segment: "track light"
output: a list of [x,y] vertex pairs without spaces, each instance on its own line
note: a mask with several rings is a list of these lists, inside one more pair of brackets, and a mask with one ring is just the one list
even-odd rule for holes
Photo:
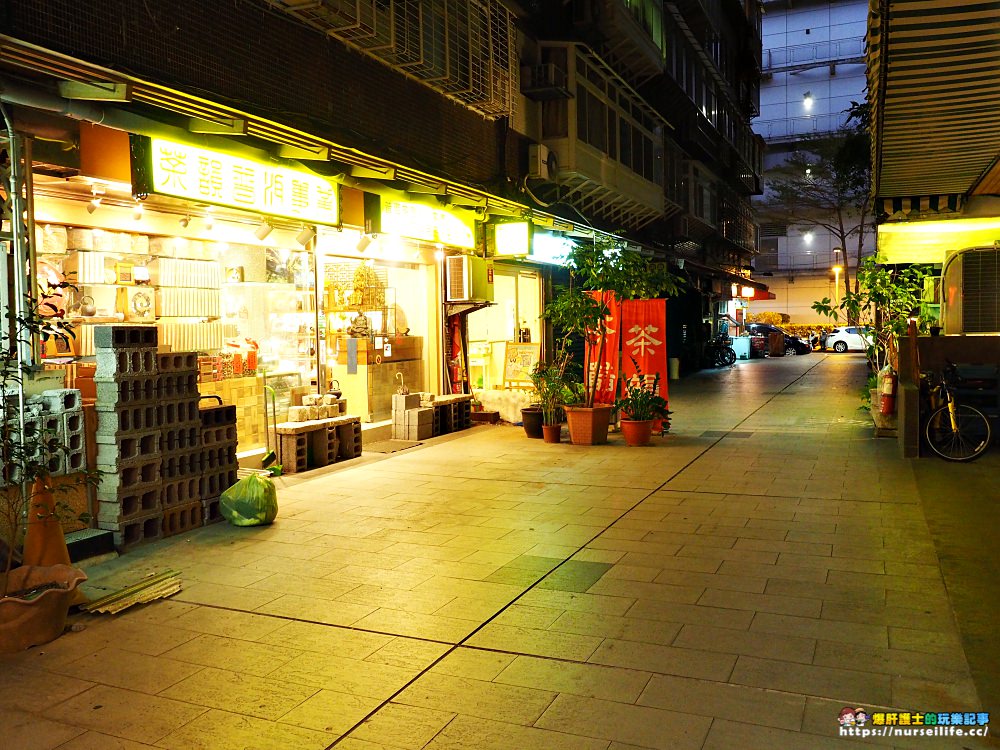
[[297,236],[296,241],[301,245],[306,246],[309,242],[315,238],[317,233],[315,228],[312,226],[304,226]]
[[372,238],[368,235],[364,233],[359,240],[356,246],[356,252],[363,254],[367,249],[372,242]]
[[271,226],[266,219],[261,221],[260,225],[254,229],[254,236],[259,240],[264,240],[273,230],[272,224]]
[[143,217],[143,206],[140,202],[136,201],[133,209],[132,218],[136,221],[140,221]]
[[179,223],[181,227],[186,229],[189,225],[191,220],[191,216],[185,215],[179,219]]
[[92,184],[91,189],[92,197],[87,206],[87,213],[92,214],[101,206],[102,197],[104,193],[104,189],[96,184]]
[[206,230],[211,231],[214,227],[214,216],[211,207],[206,209],[205,218],[204,216]]

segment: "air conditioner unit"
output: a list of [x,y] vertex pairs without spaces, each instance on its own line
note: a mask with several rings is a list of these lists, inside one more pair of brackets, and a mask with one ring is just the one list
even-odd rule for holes
[[528,176],[531,178],[548,180],[554,182],[556,179],[558,168],[556,160],[556,154],[543,144],[529,144]]
[[469,255],[446,256],[446,298],[448,302],[463,301],[494,301],[493,267],[492,261]]

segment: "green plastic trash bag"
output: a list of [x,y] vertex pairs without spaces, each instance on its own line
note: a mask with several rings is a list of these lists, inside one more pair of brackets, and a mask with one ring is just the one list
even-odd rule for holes
[[232,524],[238,526],[247,526],[266,525],[272,523],[278,512],[276,489],[271,479],[259,475],[253,474],[238,481],[222,493],[220,500],[220,511],[222,516]]

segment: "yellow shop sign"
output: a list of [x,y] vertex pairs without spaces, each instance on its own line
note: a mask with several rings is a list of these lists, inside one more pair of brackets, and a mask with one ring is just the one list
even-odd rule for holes
[[457,247],[470,248],[475,247],[474,228],[452,213],[419,203],[400,201],[385,201],[382,208],[381,219],[381,227],[383,232],[419,240],[444,244]]
[[212,204],[241,209],[318,224],[337,225],[339,221],[337,186],[320,176],[290,168],[266,164],[216,151],[158,138],[151,138],[151,192]]

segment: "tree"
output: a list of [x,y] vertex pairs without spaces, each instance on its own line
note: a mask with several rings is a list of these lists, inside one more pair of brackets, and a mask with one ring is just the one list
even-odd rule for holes
[[[546,307],[544,316],[563,331],[565,339],[559,349],[566,357],[569,350],[568,339],[575,336],[586,343],[583,367],[583,406],[593,407],[598,383],[599,365],[604,359],[610,310],[605,292],[620,300],[653,298],[659,295],[672,296],[678,293],[683,281],[671,273],[665,263],[651,261],[637,252],[627,249],[624,242],[617,237],[601,234],[595,236],[592,242],[585,241],[574,246],[566,258],[571,280]],[[597,347],[594,362],[590,361],[592,345]]]
[[[873,370],[877,373],[886,363],[898,370],[898,364],[895,360],[896,340],[907,333],[909,322],[920,305],[926,269],[916,265],[896,269],[879,264],[876,257],[867,257],[858,267],[859,292],[848,291],[841,300],[833,301],[828,298],[813,303],[813,309],[837,322],[842,316],[867,329],[866,336],[868,343],[867,354]],[[919,316],[916,320],[918,331],[926,331],[928,321]]]
[[[870,139],[868,128],[870,106],[866,103],[852,102],[846,125],[832,135],[803,140],[796,151],[782,164],[768,171],[766,177],[765,198],[758,211],[759,220],[801,227],[820,227],[832,233],[845,253],[843,276],[845,294],[851,290],[849,265],[846,261],[849,246],[855,247],[856,269],[862,265],[866,237],[874,230],[869,200],[871,173]],[[859,292],[859,282],[855,277],[854,294]]]

